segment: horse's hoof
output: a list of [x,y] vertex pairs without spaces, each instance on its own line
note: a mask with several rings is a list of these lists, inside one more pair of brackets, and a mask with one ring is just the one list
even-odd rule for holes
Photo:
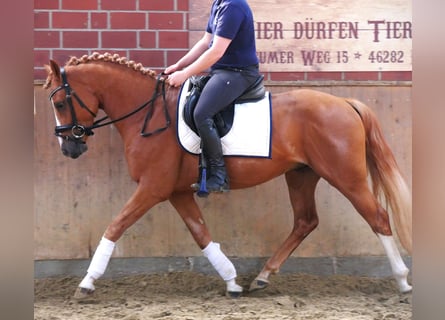
[[200,190],[196,192],[197,196],[201,198],[207,198],[209,196],[209,192]]
[[78,287],[75,292],[74,297],[74,299],[79,300],[84,300],[89,298],[93,295],[94,291],[95,290],[84,288]]
[[269,282],[266,280],[254,279],[251,284],[249,290],[249,292],[251,292],[264,289],[269,285]]
[[226,296],[230,298],[240,298],[242,295],[242,291],[226,291]]
[[404,294],[411,293],[412,291],[412,286],[408,285],[404,286],[400,288],[399,289],[402,294]]

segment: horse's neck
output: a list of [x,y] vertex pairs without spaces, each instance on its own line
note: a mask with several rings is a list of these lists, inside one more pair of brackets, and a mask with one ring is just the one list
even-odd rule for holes
[[130,112],[145,101],[149,100],[155,88],[155,80],[151,79],[147,76],[146,78],[136,74],[132,77],[127,73],[123,72],[121,76],[118,72],[113,76],[108,74],[107,84],[103,85],[100,90],[103,98],[103,110],[112,118],[118,118],[125,113]]
[[[149,75],[143,75],[139,73],[123,69],[125,70],[112,70],[115,72],[102,75],[107,79],[105,84],[101,85],[102,107],[105,112],[112,122],[118,120],[114,124],[126,144],[130,143],[135,137],[140,135],[147,112],[153,112],[152,116],[148,124],[147,131],[151,131],[156,129],[165,125],[166,120],[164,110],[164,104],[161,85],[158,91],[158,95],[153,102],[150,101],[154,98],[156,87],[156,79]],[[168,112],[174,123],[176,118],[176,112],[175,112],[178,89],[166,86],[166,101],[168,108]],[[131,113],[145,104],[146,106],[139,111],[123,120],[119,119]]]
[[107,80],[100,87],[100,92],[102,109],[112,121],[118,121],[114,124],[122,136],[123,135],[130,132],[129,128],[136,127],[142,122],[150,105],[148,105],[136,113],[123,120],[118,120],[137,109],[150,100],[155,89],[155,80],[148,75],[144,76],[130,70],[127,71],[119,73],[104,75]]

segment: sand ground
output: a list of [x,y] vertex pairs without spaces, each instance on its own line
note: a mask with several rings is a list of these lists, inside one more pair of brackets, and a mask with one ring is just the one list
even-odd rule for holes
[[[76,277],[51,278],[35,280],[35,290],[34,319],[40,320],[83,319],[93,320],[112,319],[138,320],[153,319],[168,320],[172,319],[187,320],[203,319],[230,320],[259,319],[317,319],[330,320],[411,319],[412,311],[412,294],[399,294],[395,281],[391,278],[375,278],[339,275],[331,276],[317,276],[305,274],[280,274],[272,276],[270,286],[264,290],[251,293],[245,293],[241,298],[233,299],[225,296],[225,283],[217,277],[193,272],[173,272],[163,274],[137,275],[108,279],[100,279],[95,282],[96,291],[92,297],[80,302],[73,298],[74,292],[81,279]],[[255,275],[238,276],[238,283],[247,289]]]

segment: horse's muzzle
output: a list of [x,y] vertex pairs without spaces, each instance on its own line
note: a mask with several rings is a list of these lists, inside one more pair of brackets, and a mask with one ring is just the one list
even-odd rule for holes
[[61,147],[62,154],[73,159],[75,159],[88,150],[88,146],[87,145],[84,141],[80,140],[73,140],[69,139],[71,140],[65,140],[63,141]]

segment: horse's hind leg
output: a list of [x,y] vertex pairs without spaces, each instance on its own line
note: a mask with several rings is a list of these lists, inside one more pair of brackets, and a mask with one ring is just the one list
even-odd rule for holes
[[370,191],[366,180],[364,178],[361,184],[355,183],[348,188],[347,179],[344,179],[341,185],[337,187],[351,202],[357,210],[367,222],[375,233],[376,233],[384,248],[390,264],[393,275],[399,287],[399,290],[403,293],[411,291],[412,287],[408,283],[407,278],[409,270],[402,259],[393,237],[387,211],[380,205],[375,197]]
[[[352,204],[369,225],[379,238],[384,248],[390,263],[392,271],[401,292],[409,292],[412,288],[407,281],[407,276],[409,271],[402,259],[399,251],[394,241],[390,224],[389,216],[387,212],[380,204],[370,189],[368,185],[366,164],[357,157],[361,154],[356,152],[355,155],[352,151],[348,154],[342,154],[335,157],[332,154],[330,159],[337,159],[336,161],[331,161],[331,166],[319,166],[318,171],[328,182],[339,190]],[[352,147],[346,150],[355,150]],[[338,159],[345,159],[340,162]]]
[[185,192],[183,193],[174,193],[169,199],[182,218],[192,235],[194,239],[202,251],[203,255],[207,257],[209,261],[221,277],[226,283],[226,292],[229,297],[239,297],[242,292],[242,287],[235,283],[237,275],[236,270],[233,264],[221,250],[219,244],[211,241],[211,237],[200,210],[195,200],[192,192]]
[[251,284],[250,291],[252,291],[265,288],[269,284],[268,278],[270,274],[278,272],[280,267],[298,246],[318,225],[318,217],[314,198],[315,188],[320,178],[310,167],[304,167],[286,173],[286,181],[288,185],[289,194],[294,214],[294,225],[290,234],[284,242],[274,254],[266,263],[262,270]]

